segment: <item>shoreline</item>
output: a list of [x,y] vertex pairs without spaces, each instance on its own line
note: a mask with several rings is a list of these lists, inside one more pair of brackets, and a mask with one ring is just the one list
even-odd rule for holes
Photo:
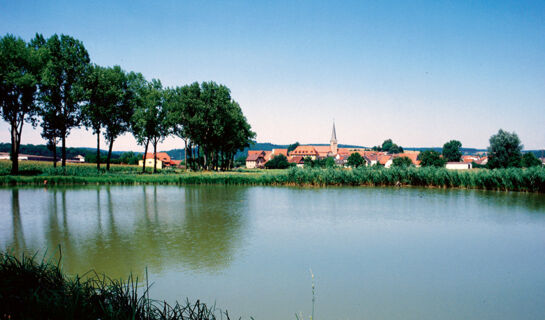
[[537,193],[545,193],[545,168],[532,168],[526,169],[516,168],[487,170],[457,171],[440,168],[401,168],[377,169],[366,167],[354,169],[331,168],[327,169],[306,169],[294,168],[285,170],[267,171],[192,172],[176,173],[137,174],[133,171],[129,173],[120,172],[108,173],[99,173],[88,170],[69,170],[69,174],[55,174],[23,175],[16,176],[6,175],[0,176],[0,186],[4,187],[15,186],[67,186],[90,185],[260,185],[316,187],[339,186],[389,187],[419,187],[449,189],[471,189],[501,191],[511,191]]

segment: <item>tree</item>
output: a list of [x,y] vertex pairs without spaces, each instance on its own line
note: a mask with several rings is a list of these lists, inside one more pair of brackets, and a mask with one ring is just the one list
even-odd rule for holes
[[542,164],[542,162],[531,152],[526,152],[522,157],[522,163],[521,161],[522,167],[523,167],[527,168],[537,166],[541,166]]
[[27,45],[25,41],[12,35],[6,35],[0,39],[0,113],[3,119],[10,124],[11,140],[11,149],[10,156],[12,163],[11,174],[18,174],[19,167],[18,160],[23,124],[28,122],[35,126],[38,108],[35,102],[35,96],[37,88],[37,65],[36,54],[31,46]]
[[378,151],[383,151],[388,153],[391,154],[403,153],[403,148],[394,143],[393,143],[392,139],[386,139],[382,144],[382,146],[378,146],[373,148],[373,150]]
[[265,164],[265,167],[269,169],[284,169],[289,167],[290,165],[288,161],[287,157],[282,154],[280,154],[275,156]]
[[412,160],[410,158],[406,157],[397,157],[393,159],[393,165],[394,167],[405,168],[412,166],[413,166]]
[[382,143],[381,150],[386,152],[390,152],[389,151],[393,144],[392,139],[388,139],[386,140]]
[[104,122],[105,132],[105,137],[109,144],[107,159],[107,170],[109,170],[114,141],[120,135],[130,130],[131,118],[137,105],[136,96],[130,89],[129,79],[126,73],[118,66],[111,68],[103,69],[104,75],[104,84],[108,86],[108,90],[103,93],[105,113],[107,116]]
[[93,132],[97,137],[97,145],[96,156],[97,170],[100,170],[101,159],[100,150],[100,141],[101,131],[107,118],[110,116],[106,110],[106,93],[109,89],[109,85],[105,79],[105,68],[95,65],[90,68],[87,80],[88,96],[88,103],[82,107],[82,119],[85,126],[91,128]]
[[44,42],[42,35],[37,35],[34,41],[39,47],[45,61],[41,74],[41,80],[39,84],[39,94],[47,119],[43,119],[51,122],[46,126],[50,129],[49,134],[56,131],[60,133],[62,160],[62,166],[66,166],[66,139],[72,128],[79,126],[81,110],[80,106],[86,97],[84,88],[90,66],[90,58],[83,44],[78,40],[66,35],[59,36],[55,34]]
[[418,159],[422,162],[419,164],[423,167],[443,167],[445,164],[445,160],[441,158],[440,154],[436,151],[432,150],[428,150],[421,152],[418,157]]
[[145,173],[146,169],[146,163],[145,158],[148,150],[150,139],[149,128],[148,128],[153,120],[153,112],[147,103],[147,95],[149,91],[149,86],[142,74],[132,72],[128,75],[129,81],[129,86],[133,96],[135,109],[132,117],[131,118],[131,130],[138,144],[145,146],[144,154],[144,158],[142,172]]
[[523,147],[517,134],[508,132],[500,129],[497,134],[491,136],[490,140],[490,145],[488,148],[489,155],[488,168],[494,168],[521,167],[522,156],[521,151]]
[[335,159],[332,157],[328,157],[324,159],[324,166],[327,168],[332,168],[336,166]]
[[361,166],[364,165],[365,161],[364,159],[359,153],[355,152],[349,156],[347,160],[347,164],[351,167],[355,167],[356,168]]
[[404,151],[402,147],[397,145],[398,144],[392,144],[388,152],[390,154],[394,154],[403,153]]
[[451,140],[443,145],[442,153],[443,157],[446,161],[453,162],[459,162],[461,158],[462,154],[461,150],[460,149],[462,145],[460,141],[455,140]]
[[295,142],[295,143],[289,145],[287,150],[288,154],[292,151],[294,150],[300,145],[299,142]]

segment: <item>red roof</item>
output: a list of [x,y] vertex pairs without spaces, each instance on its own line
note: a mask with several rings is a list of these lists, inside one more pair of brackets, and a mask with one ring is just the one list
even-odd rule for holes
[[316,150],[314,146],[299,146],[289,154],[292,156],[318,156],[318,152]]
[[272,154],[276,156],[277,155],[282,154],[287,157],[288,155],[287,149],[273,149],[272,152]]
[[304,157],[300,156],[295,156],[291,157],[288,161],[288,162],[293,163],[300,164],[304,163]]
[[[170,156],[165,152],[160,152],[158,153],[157,154],[157,159],[161,161],[168,162],[172,161],[171,160]],[[146,156],[145,154],[144,159],[153,159],[155,158],[153,153],[146,153]]]

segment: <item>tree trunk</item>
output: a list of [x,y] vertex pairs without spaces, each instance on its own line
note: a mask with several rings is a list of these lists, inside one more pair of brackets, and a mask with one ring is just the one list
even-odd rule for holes
[[110,142],[109,147],[107,159],[107,171],[111,170],[110,169],[110,164],[112,151],[113,147],[114,140],[113,138],[108,142]]
[[98,130],[97,132],[96,130],[97,138],[97,154],[96,158],[97,164],[97,171],[100,171],[100,138],[100,130]]
[[62,144],[61,148],[62,160],[62,164],[61,162],[62,167],[65,167],[66,165],[66,133],[67,132],[63,131],[62,136]]
[[56,154],[56,138],[54,138],[52,144],[53,142],[53,167],[55,168],[57,167]]
[[145,146],[145,150],[143,160],[143,171],[141,172],[145,173],[146,163],[146,157],[148,149],[149,144],[149,140],[146,140]]
[[184,158],[184,162],[186,170],[188,169],[188,165],[187,158],[188,148],[187,139],[184,139],[185,149]]
[[154,154],[154,164],[153,173],[156,173],[157,171],[157,151],[156,153],[157,144],[158,140],[154,140],[153,142]]
[[17,132],[17,128],[16,124],[12,124],[11,127],[11,150],[10,155],[12,163],[11,170],[11,174],[14,175],[18,174],[18,167],[19,169],[18,162],[18,145]]

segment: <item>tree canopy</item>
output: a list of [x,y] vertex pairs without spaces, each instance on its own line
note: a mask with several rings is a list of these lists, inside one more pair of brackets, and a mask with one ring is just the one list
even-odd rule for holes
[[433,150],[428,150],[421,152],[418,157],[418,159],[422,162],[419,164],[423,167],[429,167],[427,166],[436,167],[442,167],[445,165],[446,161],[442,158],[441,157],[439,153]]
[[517,134],[508,132],[500,129],[497,134],[491,136],[490,140],[490,145],[488,148],[489,156],[488,167],[492,168],[521,167],[522,154],[521,151],[523,147]]
[[393,161],[392,165],[395,167],[399,167],[404,168],[408,167],[413,166],[412,160],[410,158],[406,157],[397,157],[393,159]]
[[11,173],[18,174],[18,158],[23,126],[25,122],[35,124],[37,114],[39,110],[35,100],[38,80],[38,63],[36,51],[22,39],[8,34],[0,39],[0,114],[5,121],[9,123],[10,127],[11,147],[11,158],[12,162]]
[[536,166],[541,166],[542,164],[541,160],[536,157],[532,152],[526,152],[522,157],[522,161],[521,163],[522,167],[528,168]]
[[460,161],[462,154],[461,150],[460,149],[462,145],[460,141],[454,140],[452,140],[444,144],[442,151],[443,158],[447,161],[452,162],[456,162]]
[[356,168],[361,166],[364,165],[365,161],[364,159],[359,153],[355,152],[354,151],[347,159],[347,164],[351,167],[352,167]]

